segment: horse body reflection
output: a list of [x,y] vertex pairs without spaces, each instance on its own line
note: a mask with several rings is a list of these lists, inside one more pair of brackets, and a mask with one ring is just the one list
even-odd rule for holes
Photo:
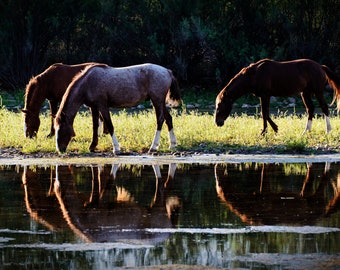
[[[219,198],[245,223],[252,225],[274,225],[278,224],[291,225],[306,225],[315,224],[320,218],[330,214],[339,208],[340,193],[333,179],[340,179],[340,175],[332,174],[327,164],[317,163],[308,166],[306,176],[300,190],[296,190],[285,183],[277,183],[275,177],[275,173],[283,174],[282,169],[283,164],[263,164],[262,169],[254,168],[255,174],[250,177],[249,182],[249,186],[246,191],[238,188],[237,178],[237,174],[234,174],[236,165],[232,164],[227,164],[226,166],[218,165],[215,166],[216,190]],[[325,190],[331,182],[334,192],[334,198],[326,203],[325,194]],[[325,167],[323,171],[319,166]],[[321,175],[314,172],[322,172]]]
[[48,176],[47,174],[51,175],[51,180],[53,171],[48,171],[44,168],[37,168],[34,170],[25,167],[22,176],[22,180],[24,188],[25,196],[25,202],[27,210],[31,217],[38,222],[44,225],[49,229],[53,231],[59,231],[67,228],[67,224],[63,218],[62,213],[54,195],[52,190],[45,192],[43,184]]
[[[119,185],[117,181],[118,165],[113,165],[112,170],[107,166],[94,166],[90,167],[91,187],[89,192],[83,192],[74,178],[83,168],[68,166],[56,166],[55,180],[51,183],[53,192],[46,204],[32,203],[42,201],[45,195],[41,188],[37,173],[26,167],[22,178],[25,188],[25,199],[28,211],[37,221],[45,224],[46,215],[55,215],[58,221],[50,221],[52,225],[47,227],[52,228],[58,227],[65,228],[65,223],[77,235],[88,242],[104,242],[125,241],[142,244],[153,244],[166,239],[169,234],[147,232],[144,228],[172,228],[178,221],[177,215],[180,204],[179,198],[167,196],[167,190],[164,185],[165,180],[156,172],[160,169],[154,168],[156,181],[155,192],[149,195],[150,205],[146,207],[139,204],[131,191],[123,185]],[[173,177],[174,171],[169,169],[168,179]],[[42,207],[45,211],[31,211]],[[60,226],[54,225],[55,222],[64,224]],[[88,182],[88,178],[84,181]]]
[[[71,229],[76,235],[88,242],[126,241],[144,243],[158,243],[169,236],[164,229],[178,227],[179,221],[182,228],[194,228],[204,226],[219,226],[222,216],[229,216],[227,222],[233,222],[234,216],[229,214],[230,210],[246,224],[257,225],[313,225],[327,222],[330,215],[337,217],[340,206],[340,175],[339,164],[334,163],[296,164],[273,164],[248,163],[232,164],[205,165],[176,167],[176,164],[171,164],[167,173],[157,165],[128,165],[120,166],[119,164],[98,166],[60,166],[48,168],[25,168],[22,178],[24,186],[26,207],[31,217],[52,230]],[[219,212],[221,201],[227,208],[222,205],[222,212]],[[211,186],[215,182],[217,186]],[[50,177],[51,181],[45,180]]]

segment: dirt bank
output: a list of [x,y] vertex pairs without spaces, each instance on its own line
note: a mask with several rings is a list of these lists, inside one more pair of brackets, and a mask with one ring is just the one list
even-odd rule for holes
[[69,152],[63,155],[55,153],[35,153],[29,154],[23,153],[16,149],[12,148],[0,149],[0,165],[14,165],[19,164],[23,165],[46,164],[110,164],[114,163],[129,164],[147,164],[192,163],[206,163],[241,162],[257,162],[270,163],[277,162],[281,163],[320,162],[340,162],[340,153],[314,154],[283,154],[265,153],[261,154],[255,153],[216,154],[212,153],[192,152],[178,152],[167,154],[149,154],[127,153],[115,156],[112,152],[101,152],[82,154]]

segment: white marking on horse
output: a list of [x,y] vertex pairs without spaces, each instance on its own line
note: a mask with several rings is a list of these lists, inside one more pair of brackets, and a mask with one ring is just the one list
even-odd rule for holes
[[170,144],[169,148],[172,149],[176,147],[177,143],[177,141],[173,130],[172,128],[169,132],[169,138]]
[[174,178],[175,172],[177,168],[177,164],[175,163],[171,163],[169,166],[168,172],[168,176],[172,178]]
[[162,177],[161,174],[160,167],[157,163],[156,165],[152,165],[152,167],[154,171],[156,178],[161,178]]
[[103,133],[104,130],[103,125],[103,121],[100,119],[98,119],[98,135],[102,135],[104,132]]
[[[326,130],[326,134],[327,134],[332,130],[329,117],[327,116],[325,116]],[[312,120],[308,120],[306,126],[306,127],[303,133],[304,135],[306,132],[310,132],[312,127]]]
[[312,120],[308,120],[306,124],[306,127],[303,133],[303,135],[307,133],[305,132],[310,132],[311,130],[312,124]]
[[60,152],[58,144],[58,140],[59,128],[60,126],[57,124],[56,123],[54,129],[55,127],[55,136],[56,148],[57,152]]
[[56,165],[55,176],[54,186],[54,190],[58,190],[60,187],[60,183],[59,178],[58,167],[59,169],[58,165]]
[[113,150],[114,148],[113,152],[114,154],[118,154],[120,151],[120,147],[117,139],[115,135],[115,134],[112,135],[112,138]]
[[160,130],[156,130],[154,137],[153,142],[150,148],[149,152],[156,151],[157,151],[157,150],[159,146],[160,140],[160,136],[161,132]]
[[113,164],[111,170],[110,174],[112,175],[114,180],[116,179],[116,175],[118,170],[120,166],[120,164]]

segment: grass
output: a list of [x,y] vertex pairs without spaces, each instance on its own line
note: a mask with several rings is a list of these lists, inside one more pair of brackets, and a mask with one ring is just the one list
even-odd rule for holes
[[[333,129],[330,134],[325,135],[325,120],[321,117],[316,117],[313,121],[312,132],[302,136],[306,121],[306,116],[301,117],[297,115],[287,115],[273,116],[273,120],[279,125],[279,131],[276,135],[270,128],[265,136],[261,136],[262,120],[259,116],[239,115],[233,115],[227,119],[224,126],[220,128],[215,125],[213,115],[206,113],[200,113],[193,111],[187,113],[179,110],[172,110],[174,129],[178,142],[177,150],[182,152],[231,153],[302,153],[316,154],[326,152],[340,152],[339,144],[340,124],[340,119],[337,115],[330,118]],[[41,115],[41,125],[36,139],[24,138],[22,114],[17,112],[12,112],[4,108],[0,112],[0,148],[16,148],[24,153],[49,152],[55,152],[55,138],[46,138],[50,128],[50,120],[48,112]],[[139,113],[128,113],[122,110],[117,114],[112,114],[112,119],[115,129],[115,133],[124,152],[130,152],[145,153],[149,149],[154,135],[156,124],[156,119],[152,110],[146,110]],[[74,129],[77,135],[69,144],[67,151],[81,154],[90,153],[88,149],[92,138],[92,127],[91,118],[88,111],[78,112],[74,122]],[[111,139],[109,135],[102,135],[99,139],[98,151],[112,151]],[[160,146],[160,152],[167,153],[171,152],[168,148],[168,133],[165,123],[162,130]]]

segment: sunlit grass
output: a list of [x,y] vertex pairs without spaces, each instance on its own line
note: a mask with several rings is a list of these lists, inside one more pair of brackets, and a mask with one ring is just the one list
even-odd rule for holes
[[[269,126],[268,133],[264,136],[260,135],[262,127],[262,120],[259,116],[235,115],[228,118],[223,127],[217,127],[214,122],[214,117],[207,113],[203,114],[195,112],[186,113],[173,110],[171,113],[173,117],[174,129],[178,142],[178,151],[194,151],[214,153],[221,153],[242,151],[252,153],[260,152],[291,153],[297,153],[307,151],[311,153],[316,153],[326,149],[339,150],[340,118],[336,116],[331,117],[332,130],[330,134],[325,135],[325,122],[322,117],[318,117],[313,120],[312,132],[302,136],[306,121],[306,117],[301,117],[294,115],[272,117],[279,127],[279,131],[276,135]],[[41,126],[36,139],[29,139],[24,137],[22,114],[0,109],[0,148],[8,148],[12,147],[20,149],[23,153],[46,152],[55,152],[55,138],[46,138],[50,128],[50,120],[48,112],[41,115]],[[156,118],[153,110],[136,113],[129,113],[122,111],[117,114],[112,114],[112,120],[116,135],[123,151],[127,153],[131,151],[141,153],[147,152],[151,144],[156,128]],[[89,112],[85,111],[77,114],[74,123],[74,129],[77,135],[70,143],[67,150],[79,153],[89,153],[88,149],[92,138],[92,121]],[[112,151],[111,139],[109,135],[103,135],[99,137],[98,151]],[[167,127],[164,123],[161,135],[160,152],[170,152],[169,147]]]

